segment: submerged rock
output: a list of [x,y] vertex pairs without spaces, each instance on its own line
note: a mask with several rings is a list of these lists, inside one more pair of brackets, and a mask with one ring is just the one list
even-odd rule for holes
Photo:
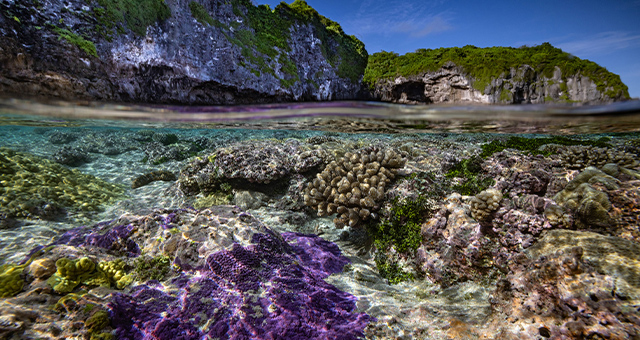
[[[143,217],[123,216],[116,220],[70,230],[47,247],[44,260],[30,266],[30,272],[39,279],[25,285],[17,276],[30,262],[20,266],[7,267],[11,273],[2,272],[3,281],[12,282],[12,289],[7,296],[19,295],[9,300],[9,305],[28,298],[35,289],[46,297],[52,294],[51,288],[42,289],[39,282],[46,279],[55,292],[64,296],[59,300],[43,298],[31,303],[32,310],[46,317],[30,320],[28,327],[11,329],[15,336],[29,337],[53,318],[54,309],[66,309],[71,315],[60,323],[60,333],[67,337],[90,333],[96,321],[90,318],[96,313],[70,313],[86,307],[80,303],[86,298],[109,311],[109,321],[100,327],[109,333],[113,328],[117,339],[135,339],[143,337],[169,338],[186,334],[198,339],[207,337],[226,339],[245,338],[266,339],[281,336],[298,339],[360,339],[367,324],[374,319],[366,314],[356,312],[356,298],[324,281],[329,275],[339,272],[350,262],[336,245],[313,235],[294,233],[277,233],[254,217],[232,206],[217,206],[206,210],[160,210]],[[146,263],[166,264],[167,270],[149,273],[150,267],[141,266]],[[17,307],[3,310],[3,315],[17,312]],[[80,318],[86,323],[69,327]],[[53,259],[58,270],[53,276]],[[103,294],[105,288],[116,294]],[[139,257],[144,250],[145,258]]]

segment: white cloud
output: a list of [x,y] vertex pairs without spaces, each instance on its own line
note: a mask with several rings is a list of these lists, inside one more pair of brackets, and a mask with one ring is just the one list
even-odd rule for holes
[[354,32],[358,35],[377,34],[387,36],[391,34],[399,33],[406,34],[412,37],[417,38],[450,30],[454,27],[451,21],[451,13],[447,12],[434,13],[433,8],[444,1],[423,2],[419,5],[405,1],[383,1],[367,0],[362,2],[361,6],[353,18],[342,23],[345,31]]
[[590,56],[607,54],[632,47],[640,47],[640,35],[636,34],[632,34],[628,32],[613,31],[611,32],[605,32],[586,38],[570,41],[565,41],[551,42],[556,46],[567,52],[577,55],[584,56]]

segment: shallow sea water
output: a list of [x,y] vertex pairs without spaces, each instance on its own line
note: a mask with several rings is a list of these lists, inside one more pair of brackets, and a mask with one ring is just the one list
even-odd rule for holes
[[[334,244],[351,263],[341,271],[328,271],[324,281],[333,288],[352,295],[355,308],[332,315],[336,307],[323,307],[324,318],[296,326],[316,329],[287,337],[281,328],[268,328],[269,313],[280,313],[275,299],[253,319],[232,308],[226,324],[229,339],[332,338],[406,339],[503,338],[535,339],[556,338],[640,338],[640,254],[636,252],[640,234],[637,215],[639,199],[640,101],[598,106],[411,106],[365,102],[304,103],[230,107],[187,107],[27,101],[4,98],[0,103],[0,171],[0,271],[0,284],[8,284],[8,266],[23,263],[38,249],[59,242],[38,258],[125,259],[127,272],[133,270],[136,256],[169,254],[166,243],[172,233],[188,240],[196,223],[175,222],[171,228],[136,239],[142,253],[133,254],[86,244],[59,243],[60,237],[76,228],[91,227],[98,236],[107,233],[101,221],[126,221],[141,227],[148,220],[179,210],[197,220],[200,215],[222,220],[202,199],[203,193],[185,193],[176,182],[185,166],[225,148],[234,151],[239,162],[247,150],[240,147],[295,150],[323,153],[321,162],[298,173],[292,170],[270,183],[257,183],[236,176],[227,192],[228,211],[257,220],[261,226],[278,232],[315,235]],[[516,189],[514,173],[534,173],[538,162],[567,180],[549,180],[545,185],[559,192],[586,168],[567,166],[524,151],[509,149],[485,159],[482,172],[503,185],[498,220],[479,223],[472,217],[471,195],[456,195],[455,189],[429,198],[432,213],[421,220],[422,253],[389,254],[416,279],[393,284],[379,274],[375,259],[375,248],[364,227],[336,229],[332,216],[320,216],[300,202],[305,186],[331,161],[371,145],[395,150],[407,161],[387,188],[381,211],[390,207],[394,197],[416,199],[418,174],[430,173],[441,180],[455,164],[478,155],[491,141],[505,141],[514,136],[530,138],[561,136],[583,141],[606,141],[608,150],[636,159],[619,179],[608,178],[616,184],[601,190],[602,183],[590,184],[609,195],[610,223],[577,221],[592,206],[565,208],[574,220],[572,225],[552,225],[526,235],[523,228],[510,236],[518,240],[493,255],[523,253],[555,229],[592,233],[629,243],[630,254],[605,248],[602,252],[584,250],[585,271],[563,271],[549,283],[526,278],[513,256],[491,275],[471,274],[474,265],[461,264],[465,269],[448,270],[437,266],[452,266],[457,252],[468,255],[472,248],[464,241],[482,242],[456,234],[456,228],[479,234],[488,224],[495,229],[484,236],[497,244],[510,237],[496,232],[500,223],[524,224],[548,218],[541,209],[527,215],[517,201],[531,192],[509,194]],[[94,339],[99,334],[110,334],[116,339],[201,339],[214,338],[209,330],[214,317],[201,310],[208,323],[194,316],[176,321],[192,320],[196,330],[170,324],[167,331],[159,331],[162,320],[169,320],[176,309],[155,310],[155,320],[123,326],[111,294],[132,294],[146,284],[185,299],[171,284],[136,280],[122,289],[81,283],[71,294],[54,291],[46,281],[57,269],[49,263],[49,274],[38,274],[33,266],[18,269],[23,286],[18,293],[0,299],[0,339]],[[344,313],[372,317],[365,322],[346,323],[350,327],[368,326],[342,337],[330,332],[331,326],[349,319]],[[174,174],[176,178],[131,188],[137,178],[156,170]],[[556,282],[555,302],[525,295],[527,288],[532,290]],[[96,312],[88,304],[106,310],[111,318],[101,329],[93,328],[87,320]],[[195,281],[202,274],[175,263],[168,280],[183,276]],[[530,286],[514,287],[509,298],[495,292],[500,283],[528,281]],[[223,236],[243,245],[245,227],[237,226]],[[72,176],[89,175],[100,180],[99,185],[88,179],[69,182],[59,169],[67,169]],[[610,291],[613,308],[594,304],[601,291]],[[209,240],[191,238],[191,242],[206,248],[219,230],[208,226]],[[429,239],[438,210],[446,225]],[[507,222],[508,211],[517,211],[524,220]],[[556,245],[564,254],[544,253],[552,259],[571,253],[571,249]],[[549,202],[555,197],[550,191],[535,193]],[[613,254],[623,258],[611,266],[606,258]],[[62,183],[51,190],[38,183]],[[109,200],[107,190],[120,192]],[[465,180],[455,177],[449,186]],[[556,307],[529,306],[548,303]],[[590,282],[586,288],[574,282]],[[198,250],[202,258],[211,253]]]

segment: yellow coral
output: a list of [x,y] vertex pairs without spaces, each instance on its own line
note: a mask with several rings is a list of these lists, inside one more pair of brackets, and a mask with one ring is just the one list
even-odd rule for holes
[[22,290],[24,285],[24,281],[22,280],[21,275],[26,267],[29,266],[34,259],[50,248],[39,251],[32,255],[27,262],[21,265],[15,265],[7,264],[0,266],[0,298],[4,298],[9,297],[16,295]]

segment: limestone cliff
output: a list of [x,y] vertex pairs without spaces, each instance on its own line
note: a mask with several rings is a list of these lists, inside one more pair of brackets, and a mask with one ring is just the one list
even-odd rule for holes
[[67,0],[2,0],[0,7],[0,94],[76,99],[191,104],[229,104],[308,100],[350,99],[359,95],[361,78],[367,61],[367,53],[361,41],[344,33],[338,24],[320,15],[303,1],[297,0],[290,5],[283,3],[273,10],[264,5],[256,7],[248,0]]
[[531,48],[499,48],[479,49],[472,46],[461,48],[430,50],[422,50],[402,56],[387,52],[377,53],[371,56],[365,75],[365,81],[370,87],[372,99],[400,103],[483,103],[487,104],[556,103],[580,103],[584,104],[603,103],[629,99],[627,87],[621,82],[619,77],[594,63],[571,56],[547,44]]

